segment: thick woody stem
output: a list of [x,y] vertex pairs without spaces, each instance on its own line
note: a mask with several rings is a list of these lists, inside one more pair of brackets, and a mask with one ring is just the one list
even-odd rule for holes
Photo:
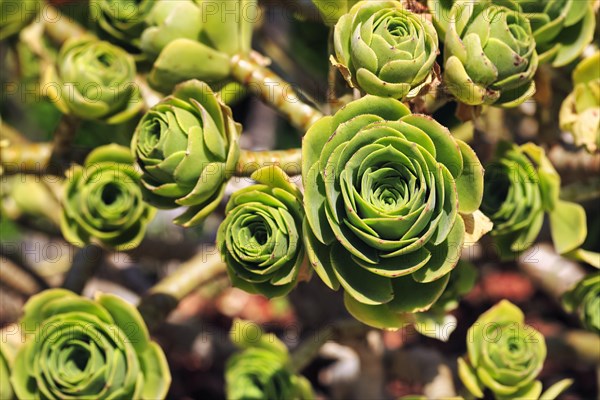
[[82,293],[88,280],[93,277],[99,266],[102,264],[104,252],[102,248],[96,245],[89,245],[79,250],[75,255],[73,259],[73,262],[63,282],[62,287],[78,294]]
[[50,162],[51,166],[57,167],[60,171],[61,170],[68,165],[69,158],[70,154],[77,130],[80,124],[80,120],[76,117],[64,114],[62,117],[54,133],[53,144],[53,148]]
[[47,283],[33,270],[24,264],[19,264],[2,255],[0,258],[0,282],[7,285],[12,288],[27,296],[32,296],[40,291],[49,287]]
[[247,177],[260,168],[265,166],[276,165],[282,169],[290,176],[301,174],[301,148],[267,151],[256,151],[242,150],[239,160],[236,166],[236,171],[235,175],[241,177]]
[[212,248],[211,250],[201,252],[193,258],[182,264],[178,270],[166,277],[148,291],[146,295],[142,298],[138,308],[150,330],[154,330],[165,320],[169,313],[175,309],[180,300],[191,293],[198,288],[226,274],[226,264],[222,261],[220,253]]
[[293,352],[291,356],[291,364],[295,371],[299,373],[311,363],[313,359],[317,356],[322,346],[328,341],[333,339],[334,335],[334,329],[331,327],[326,327],[321,329],[302,342]]
[[321,112],[301,100],[299,95],[294,89],[292,85],[281,78],[268,68],[260,64],[256,61],[248,57],[240,55],[235,55],[232,59],[231,65],[233,78],[246,86],[253,93],[259,96],[263,101],[276,109],[282,114],[296,127],[303,132],[306,132],[308,128],[323,116]]

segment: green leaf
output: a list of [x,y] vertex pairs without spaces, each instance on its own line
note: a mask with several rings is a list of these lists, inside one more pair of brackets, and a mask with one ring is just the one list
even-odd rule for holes
[[455,179],[459,201],[459,212],[467,214],[475,212],[481,205],[484,187],[484,169],[479,159],[471,147],[461,140],[457,140],[463,159],[463,166],[462,173]]
[[550,228],[553,242],[556,250],[560,255],[576,249],[584,242],[587,235],[587,227],[585,211],[580,205],[565,201],[559,200],[556,204],[555,208],[549,213],[550,219]]
[[571,379],[563,379],[553,385],[547,389],[540,395],[539,400],[552,400],[556,399],[559,395],[572,385],[574,381]]
[[482,387],[473,368],[462,358],[457,359],[458,365],[458,374],[462,382],[470,393],[477,398],[483,398],[484,396]]

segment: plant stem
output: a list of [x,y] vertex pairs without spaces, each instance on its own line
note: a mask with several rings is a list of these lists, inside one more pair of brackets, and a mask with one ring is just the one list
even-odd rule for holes
[[242,150],[236,168],[235,176],[247,177],[260,168],[271,165],[277,165],[282,169],[290,176],[301,174],[301,148],[267,151],[258,151]]
[[301,100],[299,95],[294,89],[292,85],[281,78],[268,68],[249,57],[240,55],[235,55],[232,59],[231,65],[232,71],[232,77],[247,87],[250,91],[258,96],[265,102],[275,108],[289,120],[292,124],[303,132],[306,132],[308,128],[323,116],[321,112]]
[[161,324],[171,311],[175,309],[179,301],[199,287],[220,277],[226,273],[226,264],[222,261],[220,253],[214,249],[210,249],[199,253],[191,259],[181,265],[179,269],[162,280],[149,290],[142,299],[138,307],[149,329],[153,330]]
[[561,146],[555,146],[548,151],[548,157],[559,173],[564,172],[573,172],[591,174],[596,174],[600,173],[600,156],[590,154],[583,150],[576,152],[571,152],[566,150]]
[[329,326],[319,330],[306,339],[292,352],[291,359],[291,364],[294,370],[299,373],[311,363],[316,356],[323,345],[328,341],[333,339],[334,335],[334,329]]
[[49,165],[57,168],[62,171],[68,164],[72,146],[77,131],[81,121],[76,117],[65,114],[62,117],[54,133],[52,154]]
[[9,259],[2,257],[0,260],[0,282],[28,297],[33,295],[41,291],[43,287],[38,284],[31,276]]
[[44,8],[44,23],[45,31],[49,38],[58,45],[61,45],[70,38],[77,37],[87,34],[91,35],[92,34],[76,22],[65,15],[61,13],[61,11],[54,7],[48,4],[46,4]]
[[536,285],[560,302],[562,295],[585,276],[583,269],[575,262],[565,258],[556,253],[551,245],[542,243],[537,245],[525,253],[517,261],[519,268],[529,275]]
[[93,276],[103,260],[104,252],[102,248],[96,245],[89,245],[77,251],[73,259],[73,262],[63,282],[62,287],[78,294],[81,294],[88,280]]
[[0,269],[0,282],[7,285],[28,296],[32,296],[40,291],[49,288],[48,283],[32,269],[21,260],[16,260],[2,254],[0,257],[0,264],[3,266]]
[[6,140],[0,144],[0,175],[8,174],[23,173],[40,174],[45,171],[49,164],[52,152],[52,146],[48,143],[11,143]]

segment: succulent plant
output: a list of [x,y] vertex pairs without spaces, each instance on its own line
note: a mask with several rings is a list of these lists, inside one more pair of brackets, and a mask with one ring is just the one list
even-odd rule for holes
[[95,19],[102,32],[112,40],[121,45],[139,48],[141,35],[146,26],[145,21],[155,2],[151,0],[90,0],[90,16]]
[[314,398],[311,386],[307,379],[295,373],[290,364],[290,359],[287,348],[275,335],[263,333],[259,326],[249,321],[235,320],[230,335],[233,342],[243,350],[231,356],[227,361],[225,374],[227,398],[233,400],[243,399],[248,400],[309,400]]
[[360,0],[312,0],[312,1],[319,11],[321,15],[323,20],[326,24],[331,26],[335,25],[339,18],[348,12],[352,6]]
[[189,79],[199,79],[210,83],[222,81],[230,75],[232,55],[250,53],[253,24],[258,18],[258,6],[255,0],[183,0],[177,1],[159,0],[154,5],[146,20],[148,25],[141,37],[141,48],[146,55],[155,62],[148,81],[155,87],[164,91],[169,90],[176,84]]
[[467,357],[458,359],[458,373],[462,382],[470,393],[477,398],[483,398],[485,389],[490,390],[496,399],[553,399],[572,383],[569,379],[559,382],[542,394],[542,383],[536,379],[542,369],[546,356],[546,346],[544,336],[532,327],[524,324],[524,315],[518,307],[506,300],[502,301],[480,316],[473,326],[467,331]]
[[138,246],[145,234],[147,225],[153,218],[156,210],[143,201],[140,185],[140,172],[133,166],[133,159],[128,148],[113,144],[96,148],[88,155],[83,166],[73,166],[68,173],[69,177],[65,185],[61,221],[61,229],[64,236],[70,243],[79,246],[96,243],[118,250],[131,249]]
[[42,0],[0,0],[0,8],[2,11],[0,18],[0,40],[3,40],[20,32],[27,25],[32,22],[41,9]]
[[285,295],[295,287],[303,264],[305,254],[302,239],[302,227],[304,216],[301,192],[280,168],[272,166],[259,169],[250,176],[259,183],[240,190],[232,194],[226,209],[227,216],[218,230],[217,241],[219,249],[228,266],[228,273],[233,285],[252,293],[258,293],[270,297]]
[[498,146],[496,158],[486,169],[482,211],[488,215],[495,224],[491,234],[495,237],[501,256],[507,258],[516,253],[526,250],[533,244],[541,229],[545,213],[549,213],[552,238],[557,251],[562,254],[577,249],[586,238],[587,230],[585,210],[579,205],[559,199],[560,177],[546,156],[544,150],[533,143],[528,143],[521,146],[504,143]]
[[319,276],[333,290],[343,286],[346,306],[357,319],[377,327],[397,327],[404,322],[402,314],[428,310],[441,295],[448,282],[449,274],[458,261],[466,229],[460,213],[472,213],[479,208],[483,190],[483,169],[473,150],[463,142],[452,137],[448,130],[427,116],[413,114],[399,101],[387,98],[366,96],[349,104],[332,116],[325,117],[311,127],[304,138],[302,153],[302,169],[306,218],[305,234],[308,257]]
[[92,37],[73,38],[64,43],[58,55],[56,65],[48,68],[44,76],[45,85],[49,97],[64,114],[69,114],[87,120],[101,120],[109,124],[115,124],[123,122],[135,116],[143,107],[143,103],[139,89],[135,83],[136,67],[132,56],[120,48],[104,41],[100,41]]
[[595,28],[595,15],[593,6],[594,0],[516,0],[523,12],[529,20],[532,28],[540,63],[550,63],[555,67],[565,66],[575,60],[583,51],[586,46],[592,41]]
[[563,304],[568,312],[576,312],[585,328],[593,332],[600,334],[600,272],[596,272],[588,275],[574,286],[575,287],[563,295]]
[[207,84],[196,80],[192,80],[177,86],[173,94],[150,109],[141,120],[135,131],[131,145],[137,161],[143,172],[141,180],[146,201],[159,208],[176,208],[182,206],[187,207],[187,211],[174,220],[178,224],[188,227],[199,223],[216,209],[223,197],[227,181],[233,173],[239,157],[239,149],[238,138],[242,127],[235,123],[232,117],[230,108],[221,102]]
[[20,322],[25,341],[16,355],[11,374],[11,379],[17,399],[43,398],[48,399],[81,398],[144,399],[165,399],[171,380],[168,366],[163,352],[155,342],[151,341],[145,324],[136,308],[116,296],[109,294],[97,294],[94,300],[86,299],[64,289],[48,289],[30,298],[24,308],[24,314]]
[[335,57],[331,60],[351,86],[373,95],[402,99],[408,96],[414,97],[430,78],[438,51],[438,37],[433,25],[423,17],[408,11],[399,1],[361,1],[353,6],[349,12],[341,17],[335,26],[334,37]]
[[460,102],[470,105],[488,104],[506,107],[514,107],[524,102],[534,94],[535,90],[533,78],[538,66],[538,58],[535,41],[530,22],[515,3],[509,0],[500,2],[489,0],[475,2],[468,0],[455,1],[450,11],[449,20],[445,34],[444,61],[443,79],[448,89]]
[[565,99],[562,104],[559,116],[561,129],[572,133],[575,143],[586,147],[589,152],[596,152],[600,147],[600,68],[597,67],[600,63],[600,52],[596,52],[595,54],[581,61],[573,71],[573,78],[574,90]]

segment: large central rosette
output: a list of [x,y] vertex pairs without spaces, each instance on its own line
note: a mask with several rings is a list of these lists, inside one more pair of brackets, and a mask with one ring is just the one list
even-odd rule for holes
[[310,261],[321,278],[332,290],[342,286],[345,291],[346,306],[355,317],[374,326],[395,327],[401,324],[403,314],[427,310],[439,297],[447,284],[450,273],[458,261],[464,239],[465,225],[458,212],[469,213],[479,209],[483,189],[483,169],[472,149],[462,141],[454,139],[446,128],[425,115],[414,115],[398,100],[367,96],[349,104],[333,116],[323,118],[308,131],[303,144],[303,180],[305,188],[305,205],[308,227],[304,228]]

